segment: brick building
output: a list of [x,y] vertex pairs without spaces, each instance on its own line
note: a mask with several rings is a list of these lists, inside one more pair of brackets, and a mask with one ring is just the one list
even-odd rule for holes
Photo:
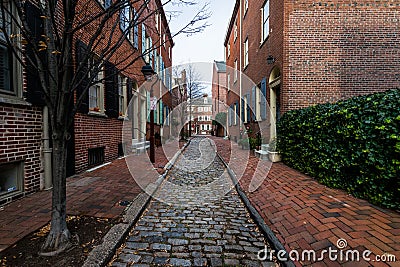
[[[400,27],[399,13],[400,4],[389,0],[383,1],[362,0],[357,2],[340,0],[316,2],[308,0],[304,1],[260,0],[237,0],[229,25],[224,45],[226,49],[228,102],[231,108],[230,117],[230,134],[233,139],[238,138],[244,129],[241,120],[248,126],[255,128],[252,132],[262,131],[267,139],[276,134],[275,123],[284,112],[320,103],[333,102],[346,98],[399,87],[400,83],[399,68],[400,70],[400,45],[398,38]],[[236,124],[234,114],[238,116]],[[266,111],[269,105],[271,111]],[[264,130],[259,127],[270,129]]]
[[192,134],[197,135],[211,135],[212,129],[212,120],[213,110],[212,97],[210,97],[205,93],[203,96],[192,99],[194,100],[189,100],[188,113],[191,108],[191,120]]
[[[149,121],[149,88],[140,87],[145,81],[140,69],[148,62],[157,73],[160,81],[153,92],[159,99],[155,113],[155,120],[161,136],[162,132],[160,127],[164,123],[171,106],[171,100],[168,92],[171,88],[171,65],[173,42],[167,21],[160,0],[136,2],[125,8],[113,19],[119,27],[115,31],[110,43],[100,43],[92,52],[95,56],[100,54],[102,46],[119,44],[116,52],[104,62],[104,68],[93,78],[102,81],[90,87],[88,91],[82,96],[83,84],[89,80],[88,76],[82,77],[81,87],[77,88],[75,99],[82,98],[83,102],[74,119],[71,139],[68,148],[67,175],[81,172],[92,167],[112,160],[122,155],[124,147],[131,147],[132,140],[141,140],[145,138],[147,121]],[[44,149],[42,138],[48,134],[44,129],[44,102],[38,94],[38,79],[22,69],[22,65],[12,56],[2,35],[0,35],[0,65],[1,69],[0,102],[0,153],[0,202],[8,202],[14,198],[43,188],[45,179],[43,171]],[[76,35],[74,53],[76,66],[85,60],[84,56],[90,40],[97,26],[93,23],[86,26]],[[92,16],[109,8],[110,1],[85,0],[77,2],[77,21],[85,21],[85,17]],[[41,33],[40,11],[28,1],[27,13],[37,33]],[[122,145],[122,128],[124,123],[132,124],[132,138]],[[129,31],[128,24],[135,19],[139,22]],[[109,35],[109,29],[104,28],[105,40]],[[138,10],[145,10],[139,16]],[[143,4],[147,5],[145,9],[141,8]],[[7,8],[12,8],[12,1]],[[101,57],[95,60],[106,60]],[[138,59],[132,63],[133,57]]]
[[[226,68],[226,61],[214,61],[213,68],[212,84],[212,88],[213,118],[216,118],[217,114],[222,113],[226,114],[227,109],[226,105],[227,101],[227,89],[226,85],[227,81]],[[213,125],[214,134],[218,136],[225,136],[225,131],[224,127],[220,124]]]

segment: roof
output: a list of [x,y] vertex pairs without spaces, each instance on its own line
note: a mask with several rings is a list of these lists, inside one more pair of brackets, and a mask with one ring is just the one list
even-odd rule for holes
[[191,101],[191,105],[208,105],[212,105],[212,97],[207,97],[208,103],[206,104],[204,102],[204,97],[202,96],[200,97],[195,98]]
[[226,72],[226,62],[224,61],[214,61],[216,66],[217,72]]

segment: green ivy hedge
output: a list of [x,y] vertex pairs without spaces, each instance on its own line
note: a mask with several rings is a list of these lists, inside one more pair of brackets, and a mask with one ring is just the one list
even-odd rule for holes
[[396,209],[400,209],[400,89],[353,98],[333,104],[322,104],[303,109],[286,112],[278,123],[278,149],[282,154],[285,163],[290,166],[317,179],[322,183],[330,187],[343,189],[357,197],[365,199],[374,204]]

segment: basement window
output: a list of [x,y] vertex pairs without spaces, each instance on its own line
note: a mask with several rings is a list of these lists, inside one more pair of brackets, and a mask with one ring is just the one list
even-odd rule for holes
[[98,148],[94,148],[88,149],[88,167],[94,167],[100,165],[104,163],[104,153],[105,147],[96,147]]
[[0,166],[0,199],[7,197],[12,194],[19,193],[23,192],[23,175],[24,165],[22,160],[21,162],[17,162],[2,164]]

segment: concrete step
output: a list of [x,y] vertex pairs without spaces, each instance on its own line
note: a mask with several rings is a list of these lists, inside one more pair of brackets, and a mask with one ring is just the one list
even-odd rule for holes
[[269,159],[268,156],[269,153],[267,151],[261,150],[255,150],[255,155],[259,158],[263,160],[267,160]]

